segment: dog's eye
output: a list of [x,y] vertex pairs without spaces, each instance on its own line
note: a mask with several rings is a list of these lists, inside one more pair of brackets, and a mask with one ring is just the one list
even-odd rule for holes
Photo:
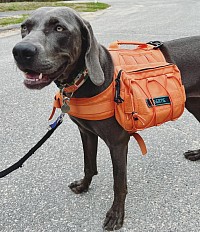
[[26,25],[22,25],[21,28],[22,31],[27,31],[27,26]]
[[65,29],[61,26],[59,25],[57,27],[56,25],[56,30],[57,32],[61,32]]

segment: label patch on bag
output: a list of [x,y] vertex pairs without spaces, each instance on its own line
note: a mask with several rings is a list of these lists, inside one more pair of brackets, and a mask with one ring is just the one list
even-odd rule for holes
[[168,96],[161,96],[163,97],[158,97],[151,99],[146,99],[146,102],[148,107],[152,107],[153,105],[158,106],[166,105],[167,104],[171,104],[170,100]]

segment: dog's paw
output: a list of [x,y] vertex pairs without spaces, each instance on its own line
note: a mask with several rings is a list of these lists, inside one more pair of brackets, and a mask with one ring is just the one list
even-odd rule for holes
[[116,209],[113,207],[107,212],[106,217],[104,221],[103,228],[103,229],[108,231],[112,231],[120,229],[123,225],[124,217],[124,210]]
[[200,159],[200,149],[192,151],[189,151],[184,153],[185,158],[191,161],[195,161]]
[[72,183],[68,186],[74,193],[79,194],[83,192],[87,192],[89,187],[89,186],[88,182],[83,179],[80,179],[82,180],[72,182]]

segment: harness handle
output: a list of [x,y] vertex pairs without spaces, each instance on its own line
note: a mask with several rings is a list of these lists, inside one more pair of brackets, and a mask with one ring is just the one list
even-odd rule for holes
[[141,48],[151,49],[155,46],[142,42],[134,41],[128,41],[119,40],[112,42],[109,46],[109,50],[118,50],[120,46],[118,45],[137,45]]

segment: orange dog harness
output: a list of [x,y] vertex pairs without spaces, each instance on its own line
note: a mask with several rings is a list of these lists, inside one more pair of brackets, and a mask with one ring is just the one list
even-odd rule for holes
[[[115,70],[114,71],[114,77],[113,81],[109,87],[101,93],[91,98],[76,98],[64,99],[61,91],[56,94],[54,104],[53,111],[50,119],[52,118],[56,108],[62,108],[65,103],[69,108],[67,113],[72,116],[88,120],[102,120],[114,116],[120,125],[130,134],[136,139],[144,155],[146,152],[146,147],[143,140],[140,135],[134,132],[153,126],[159,125],[167,121],[176,119],[183,113],[185,100],[185,96],[184,87],[182,86],[180,73],[177,67],[173,64],[167,63],[161,51],[152,45],[138,42],[116,41],[110,45],[109,50],[113,60]],[[82,75],[74,85],[63,89],[64,93],[69,93],[73,92],[84,83],[85,75]],[[120,48],[120,44],[131,45],[137,45],[136,49],[124,49]]]
[[[114,116],[114,107],[115,105],[113,100],[114,98],[114,82],[112,82],[110,86],[104,91],[96,96],[89,98],[71,98],[69,103],[68,101],[67,104],[69,104],[70,109],[68,113],[69,115],[88,120],[101,120]],[[54,112],[56,108],[61,108],[63,104],[63,98],[61,92],[59,91],[55,96],[55,98],[53,108],[53,112],[51,116],[50,115],[50,120],[53,116]],[[64,90],[66,93],[65,89]]]

